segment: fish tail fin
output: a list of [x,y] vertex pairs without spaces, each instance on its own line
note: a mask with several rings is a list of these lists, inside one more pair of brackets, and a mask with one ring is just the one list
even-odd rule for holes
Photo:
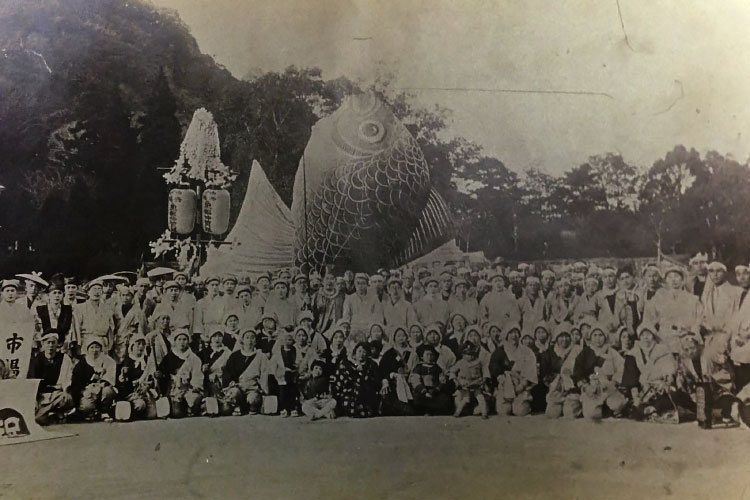
[[455,224],[450,214],[449,207],[441,195],[433,188],[430,192],[429,198],[416,226],[405,248],[394,260],[392,267],[396,268],[426,254],[430,251],[454,238],[456,233]]

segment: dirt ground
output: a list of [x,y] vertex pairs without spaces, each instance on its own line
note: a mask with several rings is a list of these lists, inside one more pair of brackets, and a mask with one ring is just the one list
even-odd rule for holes
[[740,429],[700,430],[695,424],[665,425],[617,421],[594,422],[557,420],[552,422],[541,416],[519,418],[435,417],[387,418],[309,422],[303,419],[255,416],[126,423],[61,425],[54,429],[75,432],[78,436],[0,448],[0,499],[9,498],[123,498],[406,499],[474,498],[479,499],[638,499],[653,498],[750,499],[750,432]]

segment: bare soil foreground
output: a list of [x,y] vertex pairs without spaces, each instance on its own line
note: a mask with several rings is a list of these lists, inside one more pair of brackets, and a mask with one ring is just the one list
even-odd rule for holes
[[699,430],[695,424],[663,425],[608,420],[598,424],[582,421],[550,421],[542,417],[480,419],[476,417],[386,418],[311,422],[301,419],[254,416],[126,423],[63,425],[56,429],[78,433],[73,437],[0,448],[0,498],[119,498],[372,499],[512,498],[517,499],[608,499],[685,498],[750,500],[750,432],[739,429]]

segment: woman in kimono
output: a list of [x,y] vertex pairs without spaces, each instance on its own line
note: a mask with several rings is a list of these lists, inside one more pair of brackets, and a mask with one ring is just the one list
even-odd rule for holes
[[481,332],[478,326],[472,325],[467,328],[465,335],[461,343],[463,345],[466,341],[470,342],[478,348],[478,358],[482,365],[483,372],[489,379],[489,365],[492,352],[482,343]]
[[678,422],[677,410],[673,402],[671,394],[674,388],[677,366],[675,359],[671,351],[666,345],[659,343],[655,327],[648,324],[641,324],[638,330],[638,340],[635,346],[625,358],[623,378],[622,385],[630,392],[634,409],[631,415],[634,419],[658,422]]
[[622,326],[618,335],[619,343],[617,347],[618,351],[624,358],[627,354],[635,345],[635,335],[631,332],[627,326]]
[[130,337],[130,344],[127,357],[117,366],[117,374],[116,387],[119,400],[129,402],[131,406],[133,419],[142,418],[152,419],[156,416],[155,400],[157,395],[156,390],[155,372],[156,366],[152,358],[146,355],[146,339],[142,334],[136,333]]
[[337,402],[337,413],[342,416],[361,418],[371,417],[377,415],[379,402],[379,391],[381,387],[380,373],[377,366],[369,357],[368,349],[366,343],[359,343],[354,348],[350,358],[343,360],[338,366],[332,380],[331,388],[334,398]]
[[[492,337],[491,328],[480,328],[476,325],[472,325],[479,328],[480,339],[480,347],[485,350],[491,354],[495,350],[497,346],[495,342]],[[498,334],[499,336],[499,329]]]
[[521,344],[533,351],[536,356],[540,355],[535,345],[534,339],[531,333],[525,330],[520,339]]
[[420,345],[424,343],[424,334],[422,326],[417,323],[415,323],[410,326],[408,331],[409,335],[409,342],[411,347],[416,350]]
[[581,346],[583,342],[582,339],[582,335],[579,327],[577,326],[573,326],[570,330],[571,340],[572,344],[577,346]]
[[199,415],[204,392],[204,377],[201,360],[190,348],[190,338],[187,329],[179,329],[174,332],[171,340],[172,348],[158,366],[158,377],[161,393],[169,396],[171,405],[170,417],[179,418],[185,416]]
[[93,420],[99,416],[102,420],[111,421],[111,412],[116,394],[115,388],[116,374],[116,364],[113,359],[103,352],[103,346],[101,340],[95,336],[89,336],[84,346],[84,357],[74,366],[71,381],[71,393],[78,409],[83,417],[87,420]]
[[434,323],[425,329],[425,343],[433,346],[439,353],[437,364],[447,373],[448,369],[456,363],[457,357],[453,350],[443,344],[442,326],[438,323]]
[[[240,325],[239,315],[235,312],[231,311],[225,315],[223,323],[224,327],[222,338],[223,344],[228,348],[230,352],[239,349]],[[213,336],[214,331],[208,333]]]
[[391,340],[387,339],[385,335],[385,328],[381,323],[373,322],[370,327],[367,341],[371,359],[377,363],[379,363],[383,355],[391,346]]
[[[222,382],[222,376],[224,368],[232,351],[226,344],[226,332],[217,331],[210,336],[208,348],[201,352],[202,370],[204,374],[204,388],[206,396],[218,397],[223,387]],[[239,351],[239,341],[235,349]]]
[[511,415],[524,416],[529,414],[531,410],[531,396],[530,391],[538,382],[536,358],[533,351],[520,343],[521,329],[516,323],[507,328],[505,343],[493,353],[490,362],[490,374],[493,380],[497,380],[497,389],[495,395],[495,402],[498,415]]
[[411,348],[408,342],[408,335],[404,328],[398,327],[394,330],[393,339],[393,346],[386,350],[379,363],[381,383],[382,415],[405,416],[414,414],[411,391],[408,385],[409,361],[416,354]]
[[[326,336],[330,335],[330,346],[324,352],[309,360],[319,359],[324,362],[325,369],[324,372],[326,376],[332,376],[335,372],[339,364],[348,356],[345,344],[346,335],[343,329],[338,327],[333,327],[331,332],[326,332]],[[311,366],[310,362],[307,366]]]
[[298,326],[294,334],[294,345],[296,353],[296,358],[295,363],[298,368],[298,379],[301,381],[308,379],[313,359],[311,359],[315,354],[313,347],[309,344],[310,330],[302,326]]
[[547,322],[542,320],[538,322],[534,329],[534,348],[532,348],[537,357],[550,348],[551,340],[551,336]]
[[166,312],[160,312],[152,319],[154,323],[154,329],[146,335],[147,355],[153,356],[157,367],[171,349],[171,344],[169,339],[171,335],[170,324],[170,315]]
[[503,345],[503,326],[498,323],[488,323],[483,324],[482,328],[486,333],[490,340],[492,344],[492,348],[490,350],[493,352],[499,347]]
[[581,415],[580,398],[572,377],[575,361],[582,347],[574,344],[570,333],[573,328],[571,324],[564,322],[557,326],[553,340],[552,348],[544,352],[540,358],[540,381],[547,387],[545,415],[549,418],[558,418],[562,416],[569,418],[575,418]]
[[[482,376],[485,382],[482,388],[482,394],[486,402],[491,402],[493,397],[493,392],[494,384],[491,380],[489,366],[492,353],[482,344],[481,335],[481,330],[477,325],[472,325],[467,328],[461,343],[462,347],[468,342],[477,348],[477,358],[481,367]],[[480,409],[476,408],[475,414]],[[459,358],[456,363],[460,362]]]
[[262,396],[268,393],[268,375],[270,362],[263,352],[256,348],[256,332],[252,330],[245,330],[242,334],[239,350],[233,352],[229,357],[222,373],[222,382],[223,388],[220,400],[222,414],[229,415],[239,415],[245,413],[256,414],[260,412],[262,405]]
[[115,323],[117,327],[115,332],[111,354],[117,363],[119,363],[126,359],[128,354],[131,336],[136,334],[145,335],[146,333],[147,322],[146,317],[138,302],[133,300],[134,296],[133,290],[129,286],[120,285],[118,288],[120,302],[115,308]]
[[573,380],[581,392],[582,413],[584,418],[591,419],[601,419],[604,415],[620,416],[628,401],[619,389],[622,378],[624,360],[614,347],[608,345],[608,337],[604,325],[596,324],[592,326],[590,343],[582,348],[575,361],[573,373]]

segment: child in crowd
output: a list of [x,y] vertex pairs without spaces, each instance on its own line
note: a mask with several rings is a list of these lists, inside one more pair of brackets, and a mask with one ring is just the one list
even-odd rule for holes
[[271,365],[275,367],[274,371],[279,387],[279,408],[281,417],[286,417],[290,416],[295,417],[299,417],[299,396],[297,378],[298,377],[297,350],[294,344],[294,338],[292,333],[284,332],[281,336],[281,346],[271,359]]
[[438,353],[433,346],[423,345],[416,351],[421,360],[412,370],[409,380],[413,392],[415,413],[419,415],[447,415],[453,411],[453,399],[447,389],[447,380],[445,375],[437,364]]
[[322,360],[314,360],[311,365],[311,376],[304,385],[302,393],[304,398],[302,405],[302,411],[310,420],[314,420],[322,418],[335,419],[336,400],[331,396],[330,387],[330,378],[326,373],[326,363]]
[[463,411],[470,403],[475,402],[479,408],[482,418],[488,419],[488,407],[487,402],[483,393],[483,387],[485,384],[484,370],[481,362],[478,357],[479,351],[478,347],[471,342],[466,341],[462,346],[461,351],[461,359],[450,369],[450,374],[456,385],[454,417],[460,417]]

